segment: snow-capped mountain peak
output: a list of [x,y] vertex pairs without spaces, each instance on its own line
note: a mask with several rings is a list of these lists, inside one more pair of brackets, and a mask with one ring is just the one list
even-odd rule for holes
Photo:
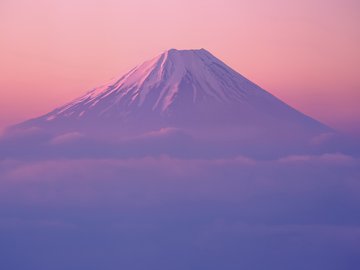
[[280,127],[297,126],[303,129],[324,129],[323,125],[295,110],[241,75],[204,49],[194,50],[182,50],[170,49],[134,68],[118,79],[109,84],[94,89],[83,96],[40,117],[26,122],[20,125],[31,126],[44,126],[55,129],[73,129],[82,126],[94,128],[99,125],[123,130],[127,129],[142,130],[154,130],[165,127],[189,126],[194,127],[201,125],[211,126],[213,128],[226,125],[232,127],[256,126],[262,128],[269,125]]
[[[244,95],[258,94],[263,91],[219,60],[210,53],[204,49],[196,50],[182,50],[170,49],[136,67],[120,78],[113,83],[94,89],[85,95],[48,115],[47,119],[52,120],[58,117],[65,116],[75,116],[82,117],[88,111],[107,100],[106,105],[103,110],[97,113],[106,115],[111,108],[119,106],[126,107],[131,110],[144,106],[153,111],[163,112],[167,111],[179,96],[181,89],[186,88],[186,102],[195,104],[207,100],[217,101],[222,103],[231,102],[243,99]],[[78,110],[80,103],[85,110],[81,111]]]

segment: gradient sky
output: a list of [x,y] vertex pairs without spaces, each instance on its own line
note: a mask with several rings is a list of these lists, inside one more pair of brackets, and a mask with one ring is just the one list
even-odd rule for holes
[[198,0],[160,0],[150,1],[128,0],[1,0],[0,7],[0,128],[44,113],[117,76],[145,60],[169,48],[186,49],[205,48],[242,74],[296,108],[336,128],[346,131],[360,134],[360,2],[356,0],[301,0],[297,1],[273,0],[254,0],[250,1],[232,0]]

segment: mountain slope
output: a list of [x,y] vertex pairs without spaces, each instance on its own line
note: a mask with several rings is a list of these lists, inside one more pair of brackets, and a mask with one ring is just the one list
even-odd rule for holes
[[41,117],[24,122],[16,127],[38,127],[57,132],[62,132],[74,130],[103,133],[108,131],[127,134],[138,134],[170,127],[198,130],[205,128],[207,133],[211,130],[226,133],[231,129],[244,133],[244,129],[258,130],[258,133],[271,132],[288,132],[309,134],[313,135],[329,130],[325,126],[309,117],[295,110],[242,76],[204,49],[196,50],[179,50],[171,49],[133,69],[113,83],[94,89],[83,96]]

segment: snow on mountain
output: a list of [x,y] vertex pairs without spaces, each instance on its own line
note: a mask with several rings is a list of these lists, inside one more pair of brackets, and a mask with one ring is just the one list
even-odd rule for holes
[[198,50],[180,50],[171,49],[133,69],[118,80],[115,83],[94,89],[87,94],[59,109],[55,111],[48,116],[47,120],[52,120],[58,117],[74,116],[83,117],[87,111],[101,104],[103,106],[98,110],[99,115],[105,115],[114,108],[118,106],[124,106],[131,110],[139,110],[135,108],[145,106],[153,111],[166,112],[174,103],[179,96],[180,89],[186,81],[191,82],[191,88],[184,91],[191,91],[190,96],[189,103],[198,103],[207,99],[223,103],[232,102],[236,100],[240,101],[247,95],[266,94],[261,89],[228,67],[204,49]]
[[281,130],[285,132],[295,129],[302,132],[319,133],[327,129],[325,126],[295,110],[244,77],[229,67],[204,49],[196,50],[179,50],[171,49],[136,67],[114,82],[95,89],[67,104],[41,117],[27,121],[16,127],[33,126],[47,129],[64,130],[88,129],[97,130],[109,127],[118,131],[131,130],[151,131],[169,127],[189,127],[193,129],[203,126],[211,127],[215,130],[224,125],[233,130],[246,127],[251,128]]

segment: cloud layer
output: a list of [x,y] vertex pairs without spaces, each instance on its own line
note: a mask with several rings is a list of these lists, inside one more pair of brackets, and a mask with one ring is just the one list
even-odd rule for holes
[[317,155],[295,155],[269,160],[258,160],[244,156],[216,159],[178,158],[162,155],[156,157],[55,159],[27,161],[6,159],[0,162],[0,252],[7,258],[2,263],[6,269],[120,269],[240,269],[303,269],[352,269],[359,263],[360,237],[360,198],[360,159],[344,154],[333,153]]

